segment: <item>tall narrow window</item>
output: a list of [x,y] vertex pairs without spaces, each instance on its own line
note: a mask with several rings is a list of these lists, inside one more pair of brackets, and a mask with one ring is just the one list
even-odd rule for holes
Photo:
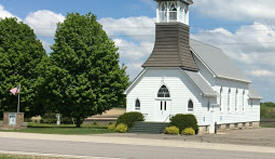
[[239,110],[238,109],[237,106],[238,108],[238,89],[236,89],[235,98],[235,111]]
[[207,104],[208,111],[210,111],[210,103],[209,98]]
[[188,111],[193,111],[194,109],[193,101],[190,99],[188,103]]
[[220,105],[220,111],[222,111],[222,99],[223,87],[221,87],[220,90],[220,103],[219,101]]
[[231,93],[231,89],[229,87],[228,93],[228,97],[227,101],[228,111],[230,111],[230,103]]
[[162,86],[161,87],[158,92],[157,96],[160,98],[169,98],[170,96],[170,94],[166,86],[164,85]]
[[245,108],[245,91],[244,89],[242,96],[242,109],[244,112]]
[[135,109],[138,110],[140,110],[140,103],[139,99],[136,99],[135,105]]

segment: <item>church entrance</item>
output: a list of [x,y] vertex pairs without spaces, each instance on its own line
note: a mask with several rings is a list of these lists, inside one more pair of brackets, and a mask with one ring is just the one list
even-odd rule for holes
[[156,100],[155,113],[155,120],[158,122],[167,122],[169,121],[169,117],[171,106],[171,102],[170,100],[160,99],[158,100]]
[[155,107],[154,120],[158,122],[167,122],[169,121],[169,117],[171,108],[171,102],[170,95],[169,91],[165,85],[163,85],[159,90],[157,96]]

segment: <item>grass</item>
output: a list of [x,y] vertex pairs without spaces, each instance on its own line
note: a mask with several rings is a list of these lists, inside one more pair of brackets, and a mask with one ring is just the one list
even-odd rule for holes
[[12,155],[8,154],[10,155],[4,154],[0,154],[0,159],[61,159],[63,158],[55,157],[43,157],[33,156],[19,155]]
[[31,133],[50,134],[54,134],[73,135],[80,135],[97,134],[110,133],[113,131],[108,130],[106,126],[95,125],[93,124],[84,124],[80,127],[82,128],[76,128],[75,125],[65,124],[59,126],[52,124],[48,124],[32,123],[28,123],[28,128],[20,130],[2,130],[0,131],[9,132],[16,132]]

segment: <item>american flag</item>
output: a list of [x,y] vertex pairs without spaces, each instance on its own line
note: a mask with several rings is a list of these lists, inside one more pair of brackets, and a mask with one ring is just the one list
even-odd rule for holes
[[20,85],[15,88],[13,88],[9,91],[14,95],[21,93],[20,92]]

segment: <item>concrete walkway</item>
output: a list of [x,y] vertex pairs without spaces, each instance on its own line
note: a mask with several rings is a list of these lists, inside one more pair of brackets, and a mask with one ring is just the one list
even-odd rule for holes
[[151,146],[166,147],[189,148],[201,149],[214,150],[231,151],[246,152],[269,153],[275,154],[275,147],[252,146],[241,145],[225,144],[209,143],[189,142],[178,140],[155,139],[141,138],[119,136],[115,136],[109,135],[110,136],[94,135],[63,135],[41,134],[21,133],[7,132],[0,132],[0,138],[22,139],[27,140],[35,140],[58,141],[81,142],[90,143],[111,144],[128,145]]

